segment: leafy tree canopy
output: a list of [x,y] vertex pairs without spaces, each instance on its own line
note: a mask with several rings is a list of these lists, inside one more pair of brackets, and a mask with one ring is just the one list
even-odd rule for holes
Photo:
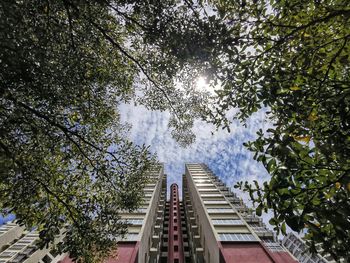
[[214,71],[222,84],[222,90],[218,91],[218,100],[216,112],[212,113],[209,120],[220,126],[226,126],[223,112],[232,108],[240,108],[237,118],[243,121],[254,112],[263,107],[270,109],[267,115],[274,126],[265,132],[259,131],[257,140],[245,145],[255,153],[255,159],[263,163],[271,176],[271,180],[262,185],[256,184],[252,185],[240,183],[235,186],[250,193],[252,200],[258,203],[257,215],[263,210],[272,209],[275,217],[269,222],[285,232],[285,223],[295,231],[307,230],[307,239],[312,251],[316,252],[316,244],[321,243],[325,253],[329,253],[336,259],[343,258],[350,259],[348,247],[350,246],[350,133],[350,44],[350,29],[348,25],[350,21],[350,1],[249,1],[216,1],[217,15],[215,19],[226,23],[229,36],[226,40],[227,45],[222,47],[222,65]]
[[[170,72],[164,72],[162,50],[152,44],[153,38],[160,38],[161,23],[167,23],[171,13],[176,23],[187,19],[181,10],[176,11],[176,1],[145,3],[138,1],[16,1],[8,0],[0,3],[0,61],[1,65],[0,114],[0,204],[2,214],[14,213],[19,223],[24,224],[30,229],[34,227],[40,232],[41,246],[49,244],[64,226],[66,242],[57,248],[62,252],[68,251],[73,258],[83,258],[86,263],[105,257],[115,246],[115,237],[125,234],[126,226],[118,215],[118,210],[132,210],[139,207],[142,197],[142,189],[147,180],[147,171],[156,162],[147,147],[135,145],[127,140],[128,126],[120,122],[117,107],[121,102],[128,102],[132,99],[137,100],[152,109],[163,109],[171,101],[181,97],[174,91],[166,77],[181,66],[174,64]],[[185,105],[175,104],[173,125],[179,125],[180,116],[186,128]],[[169,96],[163,88],[168,83]],[[181,128],[178,137],[188,130]]]
[[[286,223],[296,232],[308,228],[307,237],[314,252],[316,243],[322,243],[324,250],[337,258],[349,258],[350,227],[349,220],[349,150],[350,146],[349,113],[349,25],[350,9],[348,0],[318,1],[191,1],[138,1],[134,0],[106,1],[8,1],[1,2],[1,54],[0,147],[1,163],[0,206],[13,213],[28,226],[38,226],[45,241],[49,242],[65,222],[69,222],[68,242],[62,249],[72,252],[74,256],[89,258],[94,251],[108,251],[114,244],[110,234],[122,234],[125,228],[120,224],[109,224],[111,218],[118,221],[116,210],[123,208],[134,209],[140,202],[139,187],[145,182],[147,168],[154,162],[146,147],[134,145],[126,140],[127,127],[120,123],[116,106],[121,102],[135,101],[152,110],[169,110],[172,114],[170,125],[174,137],[183,145],[193,142],[195,136],[190,130],[196,117],[227,129],[231,120],[226,118],[226,112],[234,108],[239,109],[236,117],[243,122],[253,113],[263,107],[270,109],[267,114],[274,126],[264,133],[260,130],[257,141],[246,143],[248,148],[256,153],[255,158],[264,164],[271,175],[271,180],[261,185],[237,184],[249,193],[258,204],[257,214],[272,207],[276,215],[270,222],[283,231]],[[194,89],[195,77],[203,75],[216,92],[216,96]]]
[[14,213],[19,223],[24,224],[30,229],[34,227],[41,233],[41,247],[51,242],[64,226],[66,241],[58,246],[60,252],[69,252],[72,257],[81,258],[86,262],[92,262],[107,256],[115,247],[115,237],[125,234],[126,226],[119,218],[117,210],[131,210],[139,207],[142,197],[142,188],[147,181],[147,172],[155,162],[147,147],[135,145],[127,140],[128,125],[121,123],[117,109],[119,104],[132,102],[142,104],[152,110],[169,110],[172,115],[169,126],[175,139],[184,146],[193,141],[195,136],[190,130],[194,119],[204,116],[209,99],[208,94],[194,90],[194,79],[207,69],[202,66],[214,59],[220,47],[221,30],[225,30],[225,25],[210,20],[203,4],[194,5],[187,1],[124,1],[78,1],[72,0],[50,1],[16,1],[4,0],[0,5],[0,60],[1,66],[0,117],[0,207],[3,214]]

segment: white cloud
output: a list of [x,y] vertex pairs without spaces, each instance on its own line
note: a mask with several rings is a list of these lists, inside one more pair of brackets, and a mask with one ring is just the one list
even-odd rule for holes
[[242,179],[258,179],[265,178],[267,174],[262,166],[252,159],[252,154],[242,144],[242,143],[255,137],[256,131],[260,128],[265,129],[269,124],[265,120],[264,112],[262,111],[256,114],[248,120],[246,129],[240,123],[234,122],[231,126],[231,134],[224,130],[220,130],[216,131],[213,125],[196,120],[193,130],[196,135],[196,142],[186,148],[181,148],[171,136],[170,131],[167,124],[170,116],[168,112],[149,111],[142,106],[124,105],[120,107],[122,121],[132,124],[132,128],[129,135],[130,139],[139,144],[151,145],[151,151],[157,154],[159,160],[164,163],[169,177],[169,181],[180,183],[180,177],[184,170],[184,163],[189,162],[202,162],[206,163],[223,179],[229,184]]
[[[119,108],[121,115],[122,121],[132,124],[132,128],[128,137],[136,143],[150,145],[151,151],[157,154],[159,161],[165,162],[165,170],[168,176],[168,185],[175,182],[181,187],[181,179],[184,172],[184,164],[187,162],[202,162],[207,164],[213,171],[217,175],[230,187],[234,185],[237,181],[251,181],[256,180],[261,183],[269,177],[264,167],[253,159],[253,154],[246,149],[242,144],[247,141],[256,138],[256,132],[261,128],[265,130],[270,126],[269,122],[265,120],[265,112],[261,111],[253,115],[247,122],[247,128],[243,127],[243,125],[236,121],[231,124],[231,132],[229,133],[225,130],[221,130],[216,131],[213,125],[196,120],[193,130],[196,135],[196,142],[186,148],[181,148],[171,136],[168,126],[170,116],[169,112],[149,111],[142,106],[137,106],[125,104]],[[251,206],[248,196],[248,194],[238,193],[249,206]],[[267,215],[262,218],[266,224],[271,216]]]

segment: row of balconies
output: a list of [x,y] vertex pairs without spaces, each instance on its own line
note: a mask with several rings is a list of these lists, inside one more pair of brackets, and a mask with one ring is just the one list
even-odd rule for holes
[[24,259],[34,252],[36,249],[35,243],[39,235],[34,233],[29,233],[23,237],[16,242],[14,243],[0,254],[0,262],[16,262],[20,259]]
[[[191,246],[192,250],[192,252],[195,262],[204,262],[204,250],[202,246],[201,245],[201,239],[198,226],[197,225],[193,209],[191,204],[190,203],[190,199],[186,198],[187,201],[185,205],[185,214],[188,232],[190,237],[191,237],[192,242]],[[184,190],[184,195],[188,196],[188,192]]]
[[154,263],[159,262],[159,252],[161,247],[161,243],[160,241],[163,230],[163,225],[165,213],[164,211],[166,206],[166,185],[162,184],[161,194],[160,195],[158,203],[154,227],[151,240],[151,244],[149,252],[149,263]]
[[258,217],[251,215],[245,214],[247,215],[242,215],[243,219],[248,223],[258,223],[262,222],[262,219]]
[[[170,206],[168,202],[167,202],[165,206],[165,210],[164,213],[165,215],[163,223],[162,240],[160,250],[160,261],[158,262],[167,262],[168,250],[168,234],[169,228],[168,230],[169,222],[169,218]],[[190,255],[189,248],[187,232],[187,228],[186,228],[184,211],[181,205],[180,207],[181,221],[182,222],[181,227],[182,235],[184,242],[183,241],[184,250],[184,254],[185,258],[187,258],[186,262],[189,262]]]
[[269,230],[265,227],[252,227],[253,231],[260,237],[274,237],[274,233],[270,230]]

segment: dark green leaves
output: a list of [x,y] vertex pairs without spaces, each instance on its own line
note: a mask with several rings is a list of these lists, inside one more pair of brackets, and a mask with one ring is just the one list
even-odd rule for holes
[[138,146],[128,141],[126,137],[128,126],[121,123],[116,108],[120,102],[129,101],[134,92],[134,86],[137,73],[135,64],[131,63],[120,50],[113,48],[92,22],[106,29],[115,42],[123,46],[126,33],[121,25],[111,16],[107,6],[96,3],[80,4],[69,1],[3,1],[0,8],[1,19],[0,76],[1,83],[0,100],[0,203],[1,213],[14,213],[18,221],[29,229],[37,227],[42,241],[38,244],[43,247],[51,243],[60,231],[65,231],[66,242],[58,244],[56,248],[61,252],[69,252],[73,258],[84,258],[84,262],[91,262],[106,257],[115,247],[115,237],[125,234],[126,228],[118,216],[118,210],[123,209],[131,210],[140,206],[142,195],[140,190],[147,181],[147,171],[155,161],[146,146]]
[[[169,110],[172,116],[169,124],[174,138],[185,147],[196,138],[191,129],[196,118],[212,123],[218,128],[229,129],[230,121],[225,114],[234,108],[238,111],[235,117],[243,122],[263,106],[273,127],[265,133],[260,129],[256,141],[246,142],[246,147],[255,153],[254,158],[263,164],[271,175],[271,180],[262,185],[237,183],[237,187],[244,188],[258,205],[257,214],[273,209],[275,227],[285,233],[285,223],[297,231],[308,228],[307,237],[314,249],[316,243],[322,243],[325,252],[349,260],[349,218],[350,164],[350,77],[349,70],[350,58],[349,1],[270,1],[268,6],[264,1],[201,1],[190,5],[176,1],[112,1],[84,3],[73,1],[33,1],[4,1],[1,5],[0,90],[0,206],[13,213],[28,226],[40,225],[44,241],[49,241],[65,221],[70,223],[68,245],[63,248],[89,259],[94,247],[107,253],[113,246],[113,241],[104,239],[103,234],[121,235],[124,229],[118,222],[104,226],[118,208],[136,208],[140,199],[139,187],[144,183],[146,170],[153,161],[146,146],[137,147],[126,140],[127,126],[120,123],[116,107],[121,102],[133,101],[153,110]],[[195,78],[199,76],[204,76],[215,93],[199,91],[195,89]],[[210,14],[206,15],[206,10],[218,10]],[[104,217],[94,217],[96,211]]]
[[[263,188],[246,184],[236,185],[249,193],[252,200],[258,203],[257,214],[261,213],[263,207],[274,210],[274,219],[273,224],[284,232],[287,225],[297,232],[307,228],[308,233],[307,237],[311,242],[322,243],[323,249],[337,259],[342,257],[349,261],[350,254],[343,244],[349,245],[350,219],[348,215],[340,216],[340,222],[332,216],[340,211],[350,210],[348,184],[350,180],[350,127],[349,123],[350,115],[349,56],[350,48],[349,27],[345,26],[349,21],[349,3],[342,1],[321,2],[271,1],[269,7],[263,4],[247,1],[244,6],[227,1],[216,3],[221,13],[225,10],[226,14],[221,16],[232,22],[230,28],[237,38],[235,44],[240,51],[230,55],[229,59],[220,69],[221,81],[226,84],[218,99],[218,105],[226,105],[217,110],[222,114],[213,123],[218,124],[223,118],[223,113],[233,108],[240,109],[237,117],[243,121],[263,105],[268,107],[267,116],[274,125],[264,134],[260,130],[255,141],[245,143],[246,147],[255,153],[254,158],[263,164],[271,176],[270,181],[263,184]],[[338,232],[341,227],[344,234]],[[342,224],[348,222],[347,227]]]
[[261,204],[259,204],[259,205],[256,209],[255,211],[257,216],[261,216],[262,214],[263,205]]

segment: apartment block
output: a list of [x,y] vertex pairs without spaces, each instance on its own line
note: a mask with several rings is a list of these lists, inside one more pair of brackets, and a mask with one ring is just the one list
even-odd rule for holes
[[[144,194],[143,201],[143,205],[138,210],[133,212],[125,211],[120,211],[119,215],[128,223],[128,234],[123,238],[118,241],[118,256],[107,260],[108,263],[134,263],[155,262],[159,262],[161,254],[161,238],[163,231],[163,225],[165,209],[167,182],[163,164],[155,166],[148,172],[148,182],[143,190]],[[60,263],[71,263],[73,262],[68,256]]]
[[[138,210],[133,212],[125,211],[120,211],[119,216],[128,223],[128,234],[123,238],[118,241],[118,257],[108,259],[108,263],[119,263],[158,262],[160,258],[161,235],[163,234],[163,226],[166,197],[166,178],[163,165],[156,165],[148,173],[148,181],[143,190],[144,194],[142,206]],[[68,255],[56,255],[48,249],[41,250],[36,247],[36,243],[39,238],[39,234],[35,232],[30,232],[26,231],[21,227],[14,223],[9,223],[0,227],[0,263],[59,263],[64,263],[73,262]]]
[[[193,163],[185,165],[185,173],[182,177],[182,198],[179,193],[179,188],[177,184],[171,184],[170,189],[169,200],[167,200],[167,178],[165,174],[163,165],[154,166],[148,175],[149,179],[143,190],[144,194],[142,207],[135,211],[119,211],[120,217],[128,223],[128,234],[118,240],[118,256],[109,258],[104,262],[111,263],[268,263],[294,263],[298,261],[278,242],[274,233],[266,228],[261,219],[255,216],[253,212],[204,164]],[[35,244],[38,237],[38,233],[30,233],[12,222],[0,228],[0,263],[37,263],[73,263],[68,255],[55,255],[49,250],[38,250]]]
[[297,262],[278,242],[273,232],[267,229],[262,222],[260,218],[256,217],[230,190],[218,177],[214,175],[206,165],[194,163],[196,164],[186,164],[185,169],[185,175],[183,175],[183,199],[189,232],[191,253],[195,262],[217,263],[228,262],[232,263],[251,262],[259,262],[263,263],[278,262],[284,263]]
[[324,257],[319,254],[313,255],[309,252],[308,253],[308,248],[305,242],[299,237],[298,237],[293,233],[288,233],[284,238],[282,241],[282,245],[292,254],[297,258],[300,263],[335,263],[335,262],[330,256],[330,255]]
[[[8,223],[0,227],[0,263],[47,263],[49,262],[56,263],[63,259],[66,255],[57,255],[49,249],[37,249],[36,243],[39,237],[39,233],[26,231],[25,232],[24,228],[12,222]],[[59,241],[61,237],[57,237],[57,241]]]

